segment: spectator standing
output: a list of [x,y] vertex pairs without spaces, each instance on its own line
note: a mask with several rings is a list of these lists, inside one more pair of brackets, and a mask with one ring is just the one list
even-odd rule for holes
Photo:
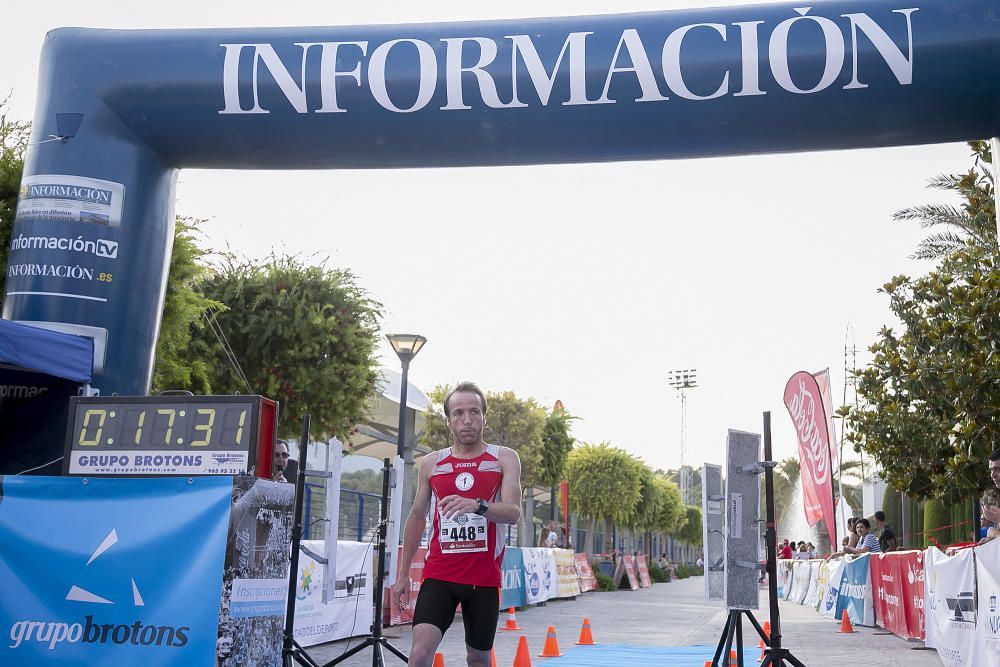
[[783,543],[783,545],[779,548],[778,557],[781,559],[792,559],[793,555],[793,552],[788,539],[786,538]]

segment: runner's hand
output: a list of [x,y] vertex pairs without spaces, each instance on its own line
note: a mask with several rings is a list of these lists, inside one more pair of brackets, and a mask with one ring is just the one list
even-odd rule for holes
[[479,507],[478,502],[474,499],[468,498],[453,494],[445,497],[439,501],[439,510],[442,517],[448,520],[453,520],[457,515],[468,513],[474,513]]
[[390,604],[392,605],[391,609],[395,609],[401,611],[409,607],[409,603],[411,588],[411,584],[408,576],[402,576],[397,578],[391,589],[391,597]]

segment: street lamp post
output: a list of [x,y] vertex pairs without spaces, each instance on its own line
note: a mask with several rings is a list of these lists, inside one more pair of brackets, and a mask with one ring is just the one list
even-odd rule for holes
[[669,371],[668,383],[680,394],[681,402],[681,461],[679,475],[682,497],[685,505],[689,503],[688,494],[688,476],[685,467],[686,441],[686,391],[697,387],[697,371],[693,369]]
[[409,364],[427,341],[424,336],[409,334],[388,334],[387,338],[401,362],[402,372],[400,395],[397,449],[397,455],[405,460],[406,410]]

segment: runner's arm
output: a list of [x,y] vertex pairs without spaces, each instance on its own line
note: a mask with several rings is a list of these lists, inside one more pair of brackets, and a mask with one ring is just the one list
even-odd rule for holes
[[489,507],[485,515],[489,520],[499,524],[514,524],[518,522],[521,516],[521,484],[520,480],[521,470],[520,460],[516,451],[506,447],[501,447],[499,457],[503,475],[499,502],[490,503]]
[[430,503],[430,489],[429,478],[433,463],[429,460],[436,457],[428,455],[423,458],[419,469],[414,500],[408,517],[404,525],[403,536],[403,544],[399,572],[408,572],[418,548],[426,525],[426,519]]

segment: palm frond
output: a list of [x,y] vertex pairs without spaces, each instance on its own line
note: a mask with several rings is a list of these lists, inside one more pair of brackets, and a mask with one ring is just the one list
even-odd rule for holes
[[922,228],[929,228],[941,225],[953,226],[967,231],[972,225],[972,220],[965,212],[952,205],[936,204],[930,204],[906,208],[893,214],[893,220],[899,222],[917,221]]

